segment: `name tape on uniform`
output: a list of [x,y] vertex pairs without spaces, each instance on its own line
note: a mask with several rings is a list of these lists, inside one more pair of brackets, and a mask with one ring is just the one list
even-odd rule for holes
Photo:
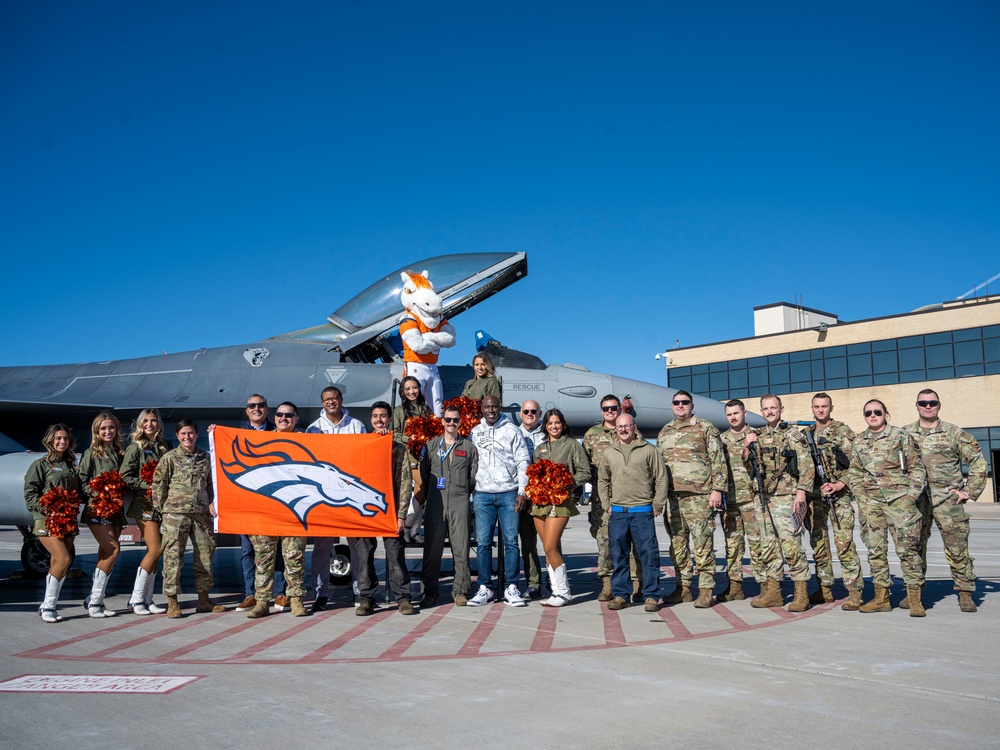
[[145,676],[123,675],[26,675],[0,682],[0,692],[52,692],[99,693],[164,694],[174,691],[195,680],[201,676]]

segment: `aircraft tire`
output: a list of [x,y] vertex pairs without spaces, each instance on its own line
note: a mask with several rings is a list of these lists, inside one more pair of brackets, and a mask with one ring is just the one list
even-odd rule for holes
[[333,546],[330,565],[330,586],[350,586],[352,582],[352,569],[350,551],[348,544],[344,543],[338,543]]
[[50,565],[50,556],[41,543],[35,536],[30,539],[24,541],[21,551],[21,564],[28,578],[42,578],[48,573]]

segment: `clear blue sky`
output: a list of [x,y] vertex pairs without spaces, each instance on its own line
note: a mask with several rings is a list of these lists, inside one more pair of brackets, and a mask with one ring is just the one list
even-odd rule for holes
[[243,343],[316,324],[366,285],[409,261],[451,252],[524,250],[530,258],[528,278],[455,320],[460,342],[442,361],[468,362],[476,328],[551,362],[578,362],[600,371],[663,383],[654,354],[679,339],[683,346],[752,335],[752,307],[803,295],[804,303],[851,320],[901,312],[957,296],[1000,270],[1000,5],[994,2],[817,3],[543,2],[92,3],[7,0],[0,5],[0,242],[4,274],[0,365],[91,361]]

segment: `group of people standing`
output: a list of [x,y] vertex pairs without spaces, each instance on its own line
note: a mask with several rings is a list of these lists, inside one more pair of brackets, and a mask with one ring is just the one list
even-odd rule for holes
[[[784,421],[780,397],[761,396],[762,429],[747,426],[745,404],[733,399],[724,407],[730,429],[723,433],[695,414],[693,396],[680,390],[672,398],[673,419],[659,432],[655,446],[645,440],[616,395],[601,399],[601,421],[577,441],[561,412],[528,400],[519,405],[520,425],[503,413],[498,382],[488,355],[478,354],[464,394],[481,402],[482,417],[467,439],[459,434],[462,412],[453,406],[442,409],[443,434],[428,441],[417,456],[406,449],[408,419],[430,414],[417,380],[406,377],[399,386],[400,406],[379,402],[370,407],[373,431],[393,435],[394,508],[398,534],[384,538],[388,581],[402,615],[414,614],[404,548],[416,515],[424,531],[421,607],[438,604],[444,540],[449,539],[454,563],[453,602],[458,606],[483,606],[498,598],[517,608],[542,597],[541,539],[551,595],[540,603],[558,608],[572,601],[560,540],[586,482],[591,484],[590,531],[597,543],[598,599],[617,611],[639,601],[649,611],[687,601],[701,608],[744,598],[743,557],[748,542],[751,572],[761,587],[752,607],[784,606],[781,587],[786,565],[795,588],[789,611],[803,612],[813,604],[833,601],[833,549],[837,552],[848,597],[843,610],[890,611],[887,536],[891,532],[901,562],[911,617],[925,615],[921,595],[926,569],[926,550],[932,522],[940,529],[962,611],[974,612],[975,575],[968,549],[969,521],[963,505],[985,487],[986,463],[977,442],[968,433],[939,419],[940,398],[929,388],[917,395],[918,420],[902,429],[888,425],[888,409],[876,398],[863,407],[868,428],[860,435],[832,418],[833,400],[823,392],[812,397],[813,420],[802,431]],[[99,542],[98,560],[86,606],[91,617],[115,616],[103,603],[127,516],[138,525],[146,546],[128,605],[135,614],[180,617],[180,576],[187,539],[193,541],[196,612],[225,611],[211,600],[214,508],[209,454],[197,447],[198,428],[191,419],[178,422],[176,449],[165,442],[159,412],[146,408],[138,416],[126,449],[117,417],[104,411],[93,420],[91,444],[77,465],[72,432],[64,424],[51,425],[42,440],[47,454],[33,463],[25,476],[25,501],[34,518],[34,532],[52,557],[39,613],[45,622],[58,622],[57,600],[72,557],[74,531],[56,535],[49,527],[44,500],[55,487],[77,495],[84,508],[80,519]],[[283,567],[286,590],[275,597],[276,607],[304,617],[306,537],[245,537],[242,555],[247,597],[238,608],[252,618],[269,615],[277,571]],[[350,539],[357,615],[370,615],[376,606],[375,538]],[[344,408],[341,390],[331,385],[322,392],[323,413],[305,431],[327,434],[363,434],[367,428]],[[567,496],[558,501],[527,497],[528,466],[541,460],[563,465],[571,478]],[[266,398],[252,393],[247,403],[247,429],[298,431],[298,408],[288,401],[279,405],[271,424]],[[316,538],[312,554],[313,613],[327,607],[332,538]],[[125,489],[120,508],[109,513],[92,500],[92,480],[118,471]],[[675,589],[661,599],[660,556],[654,519],[663,516],[676,578]],[[864,602],[861,566],[853,538],[857,504],[875,595]],[[726,539],[726,586],[716,595],[713,539],[718,516]],[[470,554],[470,508],[475,516],[477,579],[472,589]],[[809,594],[810,571],[802,537],[807,531],[816,565],[817,589]],[[161,553],[166,609],[152,600]],[[496,530],[501,548],[495,586],[492,553]],[[522,561],[526,587],[519,586]]]

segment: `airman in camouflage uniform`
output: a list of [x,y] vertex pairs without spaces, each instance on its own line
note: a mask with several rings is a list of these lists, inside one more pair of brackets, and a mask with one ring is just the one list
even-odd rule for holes
[[766,512],[757,497],[762,517],[758,521],[764,539],[774,541],[780,548],[781,556],[774,556],[767,564],[767,579],[762,587],[761,594],[750,603],[755,607],[777,607],[783,604],[780,588],[783,575],[782,556],[794,585],[794,597],[787,610],[791,612],[804,612],[810,608],[807,589],[809,576],[808,558],[798,533],[796,517],[804,515],[806,507],[806,491],[812,488],[815,472],[805,439],[801,433],[781,420],[783,409],[779,396],[767,394],[760,399],[761,413],[768,425],[746,436],[744,443],[744,466],[751,472],[750,450],[753,445],[763,476],[754,477],[763,487],[769,501],[769,508]]
[[820,454],[827,483],[821,485],[818,470],[815,484],[807,493],[810,506],[807,522],[816,568],[818,587],[809,600],[815,604],[834,602],[832,588],[834,581],[833,562],[828,525],[832,507],[834,517],[833,536],[844,584],[849,593],[849,598],[842,608],[851,612],[861,606],[863,579],[859,557],[854,539],[855,512],[844,479],[848,466],[851,447],[856,436],[853,430],[844,423],[831,418],[833,406],[831,397],[825,393],[817,393],[812,400],[812,410],[817,423],[810,429]]
[[921,589],[924,582],[923,566],[919,547],[922,517],[916,501],[926,485],[926,473],[917,443],[907,431],[887,424],[888,411],[880,400],[872,400],[865,405],[864,411],[868,429],[854,439],[846,482],[857,502],[860,514],[862,539],[868,550],[868,560],[875,591],[875,597],[860,607],[861,612],[890,612],[889,590],[891,583],[889,568],[887,530],[891,531],[903,574],[911,616],[920,617],[926,615],[921,600]]
[[[709,422],[693,415],[693,397],[685,391],[676,391],[672,401],[675,419],[663,427],[657,438],[657,447],[670,474],[670,490],[665,525],[670,535],[670,555],[674,564],[677,587],[664,600],[668,605],[691,600],[691,580],[696,569],[699,576],[699,595],[694,606],[701,608],[713,606],[712,591],[714,586],[715,562],[713,539],[715,524],[713,512],[723,508],[722,494],[727,490],[727,472],[724,448],[717,429]],[[689,535],[693,549],[693,557],[688,545]]]
[[[247,618],[256,618],[268,615],[270,611],[270,601],[274,586],[277,551],[280,544],[287,590],[292,616],[304,616],[308,614],[302,602],[305,592],[304,583],[305,579],[304,564],[307,537],[277,537],[251,534],[250,539],[254,554],[255,573],[254,578],[255,604],[248,614]],[[275,414],[275,432],[295,432],[299,419],[296,405],[289,402],[283,402],[277,408]]]
[[768,537],[768,543],[765,549],[754,506],[754,497],[751,479],[743,463],[742,457],[745,438],[752,430],[745,423],[745,406],[742,401],[735,399],[727,403],[725,409],[726,417],[732,427],[720,436],[726,451],[728,485],[726,507],[721,519],[725,538],[728,579],[728,585],[716,598],[721,602],[744,599],[743,578],[744,535],[749,546],[751,568],[756,582],[763,583],[766,579],[766,560],[777,558],[778,552],[773,537]]
[[223,612],[226,608],[209,601],[208,592],[214,585],[211,563],[215,548],[211,517],[214,513],[213,487],[211,481],[211,459],[209,454],[196,446],[197,427],[193,420],[183,419],[178,422],[177,435],[180,445],[164,455],[157,465],[152,482],[152,501],[154,509],[162,515],[161,530],[163,537],[163,592],[168,598],[167,617],[178,618],[182,616],[178,601],[181,574],[188,537],[192,542],[195,588],[198,594],[197,612]]
[[[602,602],[609,602],[612,598],[611,579],[613,571],[609,540],[609,515],[598,490],[598,467],[606,447],[619,440],[614,423],[621,412],[621,405],[617,396],[608,393],[601,401],[602,423],[589,428],[582,439],[582,444],[590,465],[590,478],[591,490],[589,518],[591,535],[596,540],[598,548],[597,572],[602,581],[602,590],[597,599]],[[633,584],[633,599],[637,594],[642,602],[640,590],[642,577],[642,569],[637,550],[632,544],[630,558],[630,571]],[[641,433],[637,431],[638,437],[642,439]]]
[[[939,529],[962,612],[975,612],[977,608],[972,598],[975,587],[974,560],[969,553],[970,522],[964,503],[978,499],[984,488],[987,476],[987,464],[978,441],[958,426],[939,420],[940,400],[934,390],[924,389],[918,395],[917,405],[919,420],[904,427],[917,442],[927,473],[928,486],[917,501],[924,517],[920,537],[920,553],[925,575],[927,545],[933,521]],[[964,478],[961,469],[962,462],[968,467],[968,477]]]

